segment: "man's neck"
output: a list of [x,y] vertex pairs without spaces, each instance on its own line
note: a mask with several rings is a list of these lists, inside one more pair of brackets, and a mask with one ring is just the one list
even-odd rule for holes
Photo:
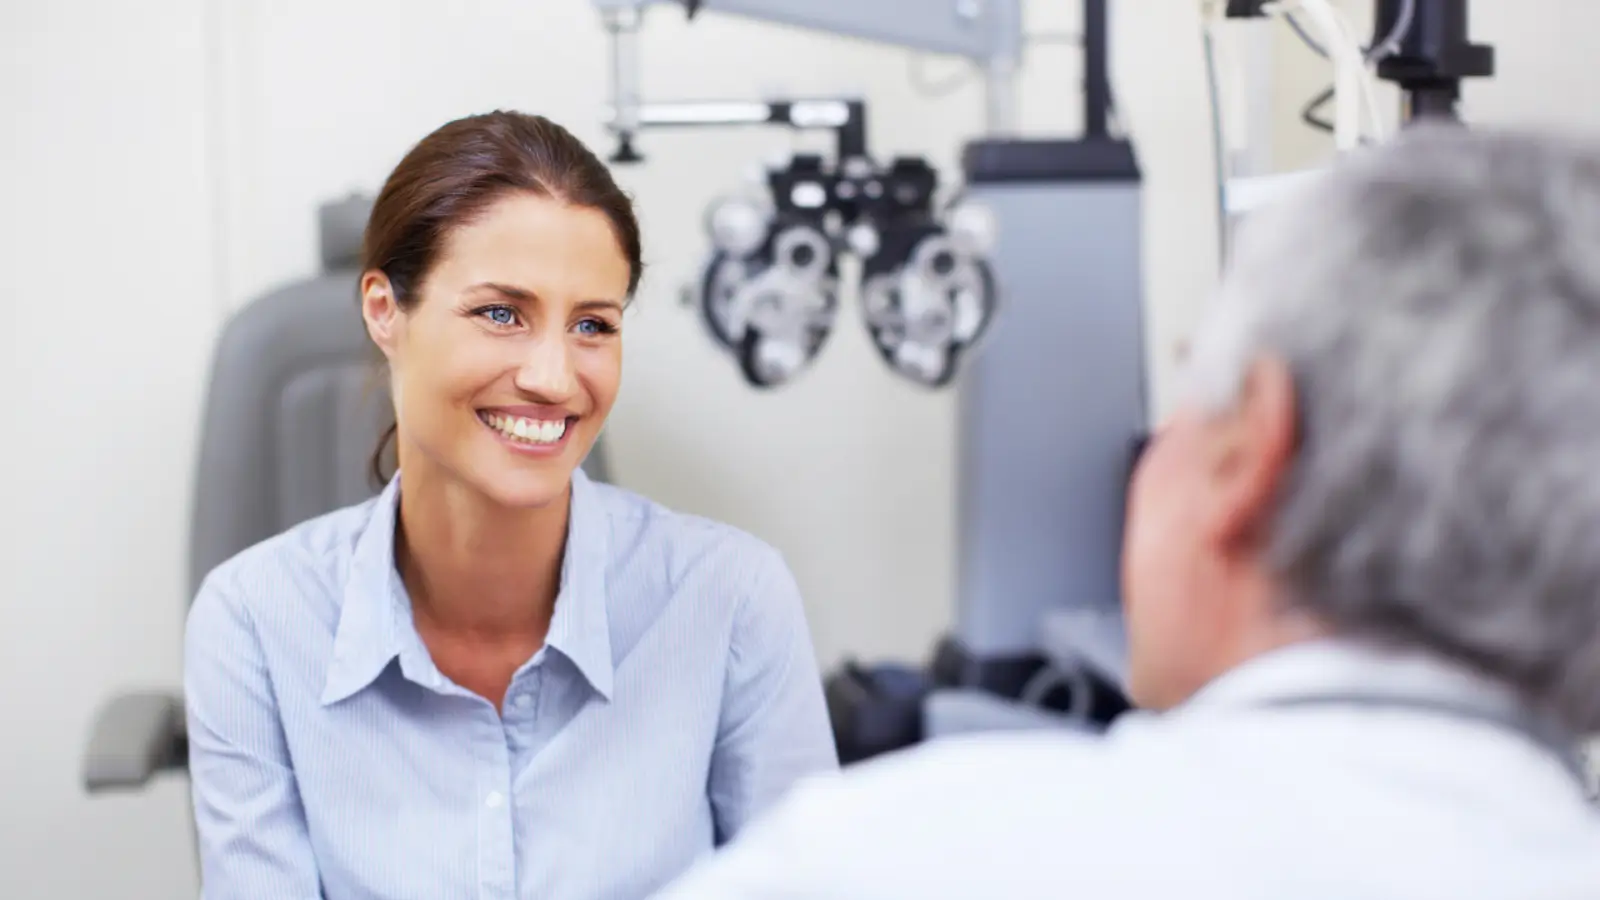
[[1217,654],[1206,670],[1205,676],[1198,680],[1183,702],[1187,702],[1206,688],[1228,674],[1264,657],[1292,647],[1324,641],[1334,636],[1334,631],[1320,621],[1295,611],[1287,611],[1273,615],[1239,631],[1234,640]]
[[415,614],[434,628],[464,637],[497,641],[536,638],[542,641],[549,627],[559,586],[571,504],[571,485],[558,501],[538,509],[507,509],[424,463],[404,469],[396,534],[396,562],[412,599]]

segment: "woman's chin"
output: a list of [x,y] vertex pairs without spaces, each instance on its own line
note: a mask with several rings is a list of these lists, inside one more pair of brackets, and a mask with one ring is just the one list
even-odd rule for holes
[[564,501],[568,494],[574,467],[559,459],[533,461],[477,458],[461,466],[453,467],[456,481],[475,493],[480,494],[493,505],[509,509],[536,509]]
[[508,473],[502,477],[487,479],[480,484],[480,488],[491,501],[500,506],[512,509],[535,509],[547,507],[565,500],[570,486],[571,471],[563,470],[533,473],[526,472]]

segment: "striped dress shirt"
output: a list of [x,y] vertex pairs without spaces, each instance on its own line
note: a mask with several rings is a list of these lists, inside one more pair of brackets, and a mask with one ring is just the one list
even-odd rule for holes
[[399,477],[373,500],[309,521],[240,554],[210,573],[192,607],[187,623],[185,677],[191,774],[205,898],[295,900],[643,898],[734,835],[800,778],[838,767],[818,673],[796,582],[777,551],[735,528],[677,513],[615,487],[591,482],[581,470],[573,476],[571,516],[558,597],[546,645],[516,672],[501,711],[439,673],[413,625],[411,605],[393,559]]

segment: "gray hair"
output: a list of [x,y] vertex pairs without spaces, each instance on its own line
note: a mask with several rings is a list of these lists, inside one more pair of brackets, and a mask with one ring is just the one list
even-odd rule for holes
[[1266,354],[1282,359],[1294,374],[1300,418],[1296,456],[1271,523],[1267,557],[1292,604],[1319,616],[1341,632],[1434,651],[1455,658],[1514,688],[1525,700],[1582,734],[1600,732],[1600,149],[1553,136],[1418,127],[1387,146],[1355,154],[1297,193],[1247,220],[1214,312],[1196,339],[1190,373],[1197,403],[1217,409],[1233,402],[1249,365]]

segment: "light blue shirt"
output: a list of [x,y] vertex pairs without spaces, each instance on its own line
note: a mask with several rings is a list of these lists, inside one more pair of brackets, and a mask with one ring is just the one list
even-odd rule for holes
[[822,690],[797,584],[777,551],[735,528],[674,512],[615,487],[595,483],[575,472],[561,586],[546,646],[516,672],[501,713],[439,672],[419,636],[393,554],[399,478],[371,501],[315,519],[245,551],[217,568],[202,585],[188,618],[185,675],[192,781],[205,898],[293,900],[516,898],[643,898],[735,834],[804,776],[838,767]]

